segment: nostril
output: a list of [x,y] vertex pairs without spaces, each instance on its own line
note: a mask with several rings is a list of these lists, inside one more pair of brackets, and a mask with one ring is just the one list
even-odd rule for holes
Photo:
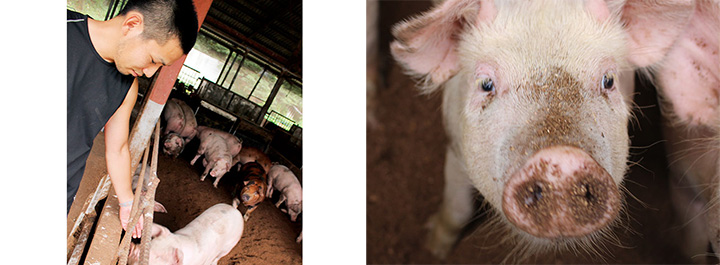
[[594,196],[589,184],[583,184],[581,189],[585,191],[585,195],[584,195],[587,202],[591,202],[595,201],[596,197]]
[[534,183],[536,184],[530,186],[528,189],[529,193],[526,197],[524,201],[525,205],[529,206],[535,204],[541,200],[543,196],[543,191],[542,184],[538,182]]

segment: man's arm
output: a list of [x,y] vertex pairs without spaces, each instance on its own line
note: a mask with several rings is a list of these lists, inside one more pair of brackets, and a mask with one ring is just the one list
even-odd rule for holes
[[[105,135],[105,154],[108,173],[112,182],[115,192],[121,205],[127,204],[133,200],[133,192],[131,186],[131,176],[129,142],[129,122],[134,105],[137,97],[138,85],[138,79],[134,80],[123,102],[106,124],[104,129]],[[120,208],[120,218],[124,229],[129,221],[130,204]],[[139,237],[141,228],[136,227],[137,234],[133,234]]]

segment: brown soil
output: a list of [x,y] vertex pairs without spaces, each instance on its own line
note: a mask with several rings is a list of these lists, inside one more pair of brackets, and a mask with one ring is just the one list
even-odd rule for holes
[[[160,181],[156,194],[156,200],[165,206],[169,213],[155,213],[154,222],[165,226],[172,231],[176,231],[186,225],[208,208],[218,203],[232,204],[231,193],[238,178],[235,173],[228,173],[221,180],[217,188],[212,187],[213,177],[207,177],[203,183],[198,179],[203,170],[202,164],[199,160],[193,167],[188,163],[195,152],[197,144],[193,150],[192,142],[179,158],[174,159],[160,154],[158,162],[158,177]],[[222,265],[235,264],[302,264],[302,245],[295,242],[297,235],[301,232],[302,224],[300,218],[294,223],[272,203],[277,201],[277,192],[271,202],[266,200],[251,214],[249,220],[245,224],[242,238],[229,254],[222,258],[218,264]],[[94,190],[105,169],[103,137],[102,132],[95,140],[94,146],[88,161],[83,181],[80,186],[76,200],[84,201],[86,196]],[[70,229],[79,211],[76,202],[71,210],[68,220],[68,229]],[[245,207],[240,206],[241,213],[246,211]]]
[[[444,182],[443,170],[447,140],[443,129],[440,109],[441,95],[420,96],[414,84],[390,58],[387,52],[390,38],[389,30],[393,24],[428,8],[430,2],[408,1],[382,1],[380,5],[380,56],[386,69],[383,73],[385,84],[380,85],[375,99],[369,98],[368,118],[376,118],[377,124],[368,123],[367,136],[367,262],[371,264],[426,263],[499,263],[508,255],[512,261],[517,253],[510,253],[514,245],[502,242],[503,233],[486,233],[482,228],[486,217],[477,217],[478,231],[470,228],[444,261],[434,257],[423,246],[428,232],[424,226],[430,216],[440,208]],[[606,244],[602,258],[572,251],[553,252],[531,257],[523,262],[536,263],[680,263],[705,262],[704,257],[687,258],[681,255],[679,234],[668,192],[665,154],[659,128],[659,116],[654,88],[641,86],[636,89],[636,104],[642,108],[633,110],[637,118],[629,126],[632,141],[631,160],[640,163],[630,167],[628,175],[624,182],[627,214],[621,216],[622,225],[613,230],[622,244]],[[478,216],[486,211],[479,208]]]

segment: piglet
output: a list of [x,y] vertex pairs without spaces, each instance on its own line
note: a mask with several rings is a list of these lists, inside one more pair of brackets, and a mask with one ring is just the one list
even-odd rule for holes
[[[163,111],[162,115],[166,122],[166,126],[163,132],[165,139],[163,144],[164,148],[163,153],[176,157],[182,152],[184,146],[197,135],[197,122],[193,111],[186,103],[181,100],[173,98],[167,101],[167,103]],[[171,137],[170,133],[175,133],[175,135]],[[182,141],[178,141],[178,137],[182,138]]]
[[219,136],[225,140],[228,147],[228,151],[230,155],[234,157],[241,151],[242,147],[242,140],[234,135],[217,129],[204,126],[197,126],[197,130],[199,134],[198,137],[202,139],[210,135],[215,135]]
[[204,155],[203,164],[205,170],[201,176],[200,180],[203,181],[208,174],[216,178],[213,184],[215,188],[223,176],[232,166],[232,157],[229,152],[226,142],[222,137],[214,134],[210,134],[204,137],[200,135],[201,143],[196,155],[191,161],[192,166],[200,156]]
[[245,147],[233,158],[233,162],[237,163],[238,162],[243,165],[249,162],[253,162],[254,161],[259,163],[263,168],[265,172],[269,172],[272,164],[268,156],[259,149],[254,147]]
[[271,199],[274,188],[281,192],[280,198],[276,205],[278,207],[285,201],[287,200],[287,210],[283,209],[283,212],[287,212],[293,222],[296,221],[297,216],[302,210],[302,187],[296,176],[292,172],[292,171],[285,166],[274,163],[268,174],[268,188],[267,197]]
[[[156,224],[152,224],[152,238],[149,256],[149,264],[157,265],[170,264],[217,264],[220,258],[228,254],[235,246],[242,236],[244,225],[240,212],[228,204],[221,203],[213,206],[206,210],[186,226],[174,233],[170,232],[166,227]],[[129,264],[139,264],[140,249],[133,244],[130,251]]]
[[632,76],[632,70],[660,61],[682,31],[695,4],[691,1],[652,1],[644,0],[610,1],[592,0],[518,1],[446,0],[428,11],[393,27],[392,55],[418,82],[423,93],[443,92],[442,112],[448,143],[445,159],[445,184],[442,204],[436,214],[429,219],[430,230],[426,246],[435,256],[442,258],[447,256],[476,212],[473,202],[479,192],[495,214],[490,223],[498,223],[507,233],[503,236],[525,251],[511,251],[506,257],[521,260],[541,252],[572,248],[594,256],[597,248],[619,221],[618,215],[624,207],[623,184],[629,152],[628,122],[631,115],[628,96],[633,90],[622,79]]
[[249,162],[240,167],[240,173],[244,187],[240,190],[240,194],[237,193],[240,184],[238,181],[233,193],[237,195],[233,200],[233,207],[238,207],[241,201],[244,206],[249,207],[243,217],[247,221],[250,213],[254,211],[256,208],[265,198],[267,186],[266,180],[267,176],[262,166],[256,162]]

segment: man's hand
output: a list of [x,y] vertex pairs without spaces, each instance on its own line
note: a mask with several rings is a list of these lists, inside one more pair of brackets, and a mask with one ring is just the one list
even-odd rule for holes
[[[120,203],[119,217],[120,219],[122,228],[126,231],[128,231],[127,226],[130,221],[131,212],[132,208],[132,201],[129,201],[124,204]],[[143,222],[143,218],[141,214],[137,223],[132,233],[132,238],[138,238],[142,235]]]

